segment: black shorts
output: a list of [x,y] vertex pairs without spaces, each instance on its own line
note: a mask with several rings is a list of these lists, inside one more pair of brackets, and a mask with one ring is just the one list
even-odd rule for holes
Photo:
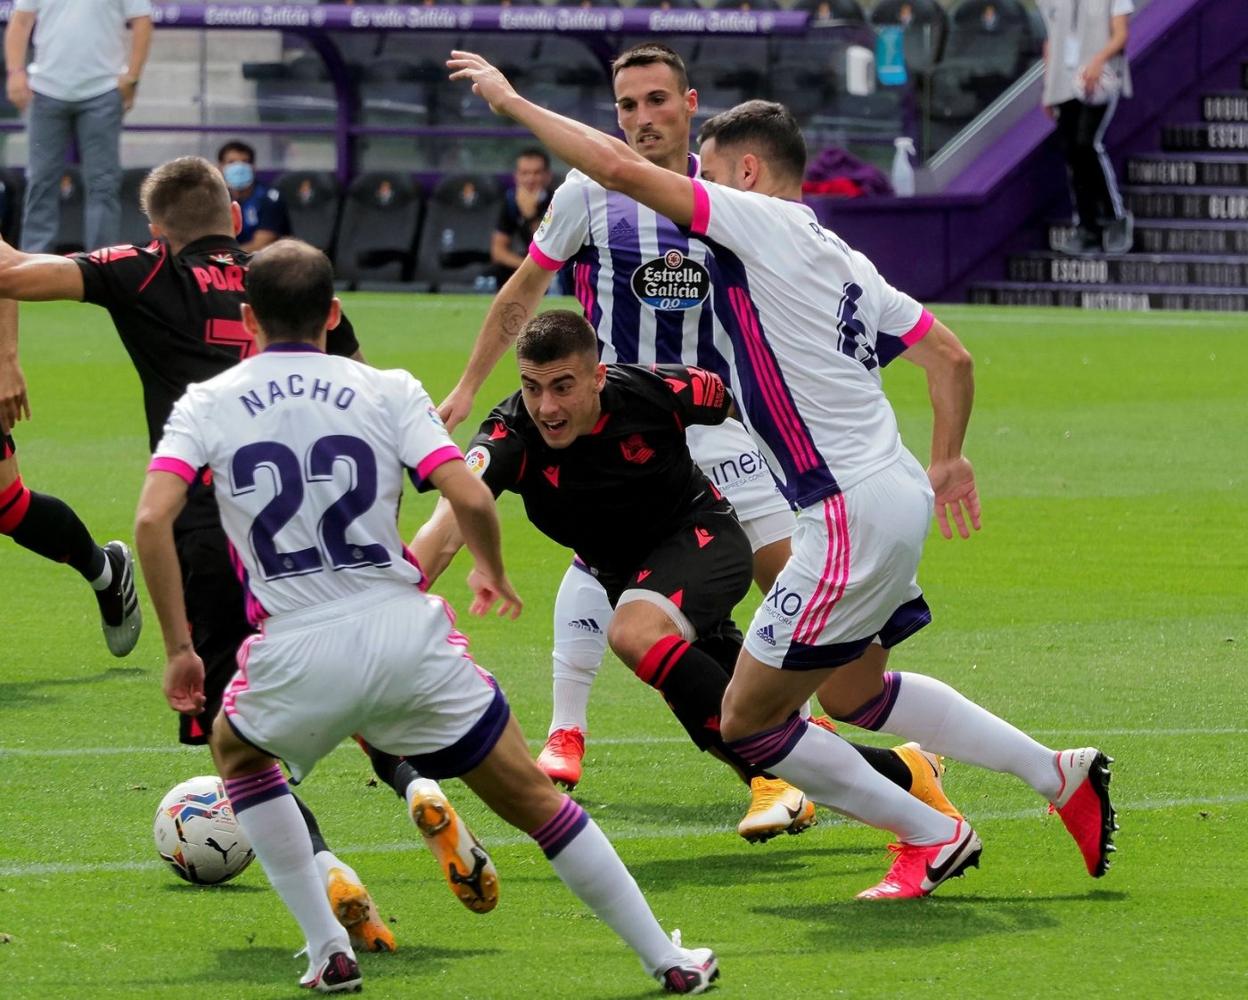
[[711,634],[730,618],[735,607],[748,592],[752,583],[753,555],[749,540],[730,507],[726,505],[700,511],[685,521],[675,532],[649,552],[628,575],[591,571],[603,586],[613,608],[625,590],[640,589],[653,591],[675,604],[690,622],[699,637]]
[[237,670],[237,652],[242,642],[255,631],[246,619],[244,591],[231,562],[225,533],[219,525],[178,532],[174,538],[181,567],[187,616],[195,651],[205,663],[205,711],[199,716],[180,716],[180,742],[194,745],[206,743],[212,724],[220,707],[223,690]]

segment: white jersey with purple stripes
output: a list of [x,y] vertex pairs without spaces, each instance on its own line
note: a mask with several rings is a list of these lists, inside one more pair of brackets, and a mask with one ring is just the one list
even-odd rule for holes
[[806,508],[853,485],[895,461],[903,451],[895,415],[881,385],[880,369],[927,333],[934,319],[917,301],[888,284],[869,260],[819,224],[813,210],[802,204],[693,179],[695,213],[689,230],[712,251],[706,262],[712,276],[714,314],[726,340],[720,347],[730,360],[733,393],[785,496],[796,508]]
[[421,585],[422,573],[409,559],[396,525],[404,469],[420,489],[434,468],[463,456],[449,437],[428,394],[411,374],[403,370],[380,371],[346,358],[323,354],[308,344],[279,344],[206,382],[192,385],[174,408],[149,468],[174,473],[191,482],[202,467],[211,468],[224,528],[239,561],[252,621],[346,598],[387,581]]
[[[529,249],[530,258],[547,270],[558,270],[570,261],[575,295],[598,336],[602,361],[636,364],[681,363],[706,368],[728,379],[728,362],[717,346],[714,313],[706,307],[711,289],[706,246],[667,219],[621,193],[611,191],[574,169],[557,191]],[[765,461],[738,420],[730,420],[715,428],[690,428],[689,445],[695,461],[734,505],[743,521],[787,510],[789,505],[776,488]],[[691,154],[688,158],[688,175],[697,176],[700,161]]]
[[[685,363],[727,375],[723,358],[715,352],[711,312],[701,308],[711,292],[706,247],[668,220],[623,194],[608,190],[579,171],[573,169],[556,192],[528,251],[534,261],[547,270],[558,270],[570,261],[575,295],[600,339],[602,361],[635,364]],[[688,174],[695,177],[699,167],[696,156],[688,156]]]

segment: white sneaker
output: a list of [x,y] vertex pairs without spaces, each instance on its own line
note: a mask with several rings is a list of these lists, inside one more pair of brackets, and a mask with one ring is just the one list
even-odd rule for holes
[[310,965],[308,970],[300,981],[300,986],[323,993],[359,992],[362,987],[362,977],[360,969],[354,957],[348,953],[339,951],[332,954],[324,961],[315,966]]
[[681,937],[679,929],[672,932],[672,941],[683,956],[683,960],[676,964],[656,971],[654,975],[663,985],[665,992],[683,994],[697,994],[706,991],[719,976],[718,959],[710,948],[688,949],[681,947]]

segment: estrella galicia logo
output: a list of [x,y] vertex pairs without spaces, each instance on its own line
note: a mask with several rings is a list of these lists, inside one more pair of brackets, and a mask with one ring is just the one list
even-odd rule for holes
[[655,309],[684,311],[695,308],[705,301],[710,291],[710,274],[703,265],[687,258],[678,249],[667,250],[663,257],[643,262],[633,273],[631,280],[632,290],[639,300]]

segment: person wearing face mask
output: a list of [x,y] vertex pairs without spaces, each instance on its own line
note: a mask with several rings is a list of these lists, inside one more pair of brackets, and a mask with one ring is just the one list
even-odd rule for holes
[[218,165],[234,200],[238,202],[242,213],[242,227],[237,238],[243,250],[254,252],[291,233],[289,219],[279,191],[257,182],[255,172],[255,151],[251,146],[240,141],[229,141],[218,151]]

